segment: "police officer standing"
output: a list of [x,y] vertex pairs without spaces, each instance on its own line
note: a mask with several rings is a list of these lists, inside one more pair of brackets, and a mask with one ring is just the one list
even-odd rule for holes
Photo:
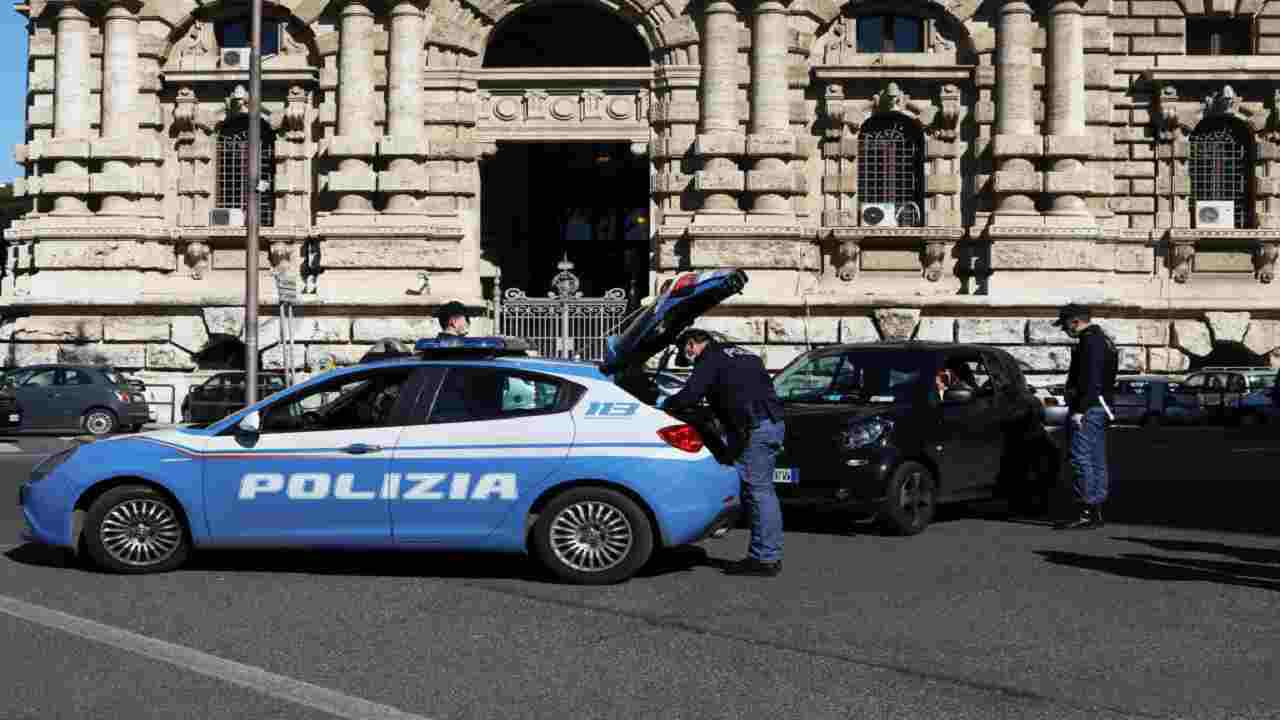
[[1098,326],[1092,323],[1089,307],[1070,303],[1059,310],[1059,319],[1053,323],[1079,342],[1073,351],[1066,387],[1066,397],[1069,407],[1069,457],[1073,472],[1073,490],[1079,514],[1056,524],[1057,529],[1085,529],[1103,526],[1101,507],[1110,492],[1105,437],[1118,367],[1118,353],[1112,339]]
[[435,315],[441,326],[441,330],[436,339],[445,339],[467,336],[469,329],[469,314],[466,306],[454,299],[440,307]]
[[781,404],[761,358],[741,347],[714,342],[706,330],[692,329],[682,334],[678,342],[695,366],[685,386],[677,393],[658,402],[665,410],[683,410],[691,407],[705,397],[728,435],[728,445],[741,481],[750,521],[750,543],[747,557],[725,568],[725,574],[771,577],[780,574],[783,545],[783,531],[781,509],[773,484],[776,458],[782,447],[785,434]]

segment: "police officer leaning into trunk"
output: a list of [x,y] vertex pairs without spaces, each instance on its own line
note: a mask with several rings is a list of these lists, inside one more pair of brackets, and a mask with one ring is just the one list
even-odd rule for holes
[[1058,523],[1055,527],[1063,530],[1101,527],[1103,523],[1101,508],[1109,493],[1109,479],[1106,451],[1106,434],[1118,365],[1118,352],[1112,339],[1098,326],[1092,323],[1089,307],[1070,303],[1059,310],[1059,319],[1053,323],[1078,341],[1072,355],[1066,387],[1066,396],[1069,406],[1069,456],[1073,474],[1073,489],[1079,512],[1075,516]]
[[783,545],[782,510],[772,482],[777,456],[782,448],[785,433],[781,403],[760,357],[738,346],[714,342],[706,331],[691,328],[676,341],[695,366],[685,386],[675,394],[659,401],[659,406],[670,411],[689,409],[705,397],[727,434],[728,445],[741,481],[750,522],[750,543],[747,557],[724,568],[726,574],[771,577],[780,574]]

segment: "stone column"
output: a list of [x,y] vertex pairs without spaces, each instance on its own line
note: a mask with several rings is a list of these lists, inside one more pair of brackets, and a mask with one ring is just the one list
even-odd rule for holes
[[[138,20],[133,11],[134,2],[112,2],[106,13],[104,21],[104,35],[101,136],[109,142],[114,158],[104,161],[103,174],[109,178],[126,178],[133,171],[130,162],[117,156],[136,154],[138,124],[134,109],[139,92],[138,49]],[[109,194],[102,199],[101,213],[111,215],[134,215],[134,204],[130,196]]]
[[754,9],[751,56],[750,133],[746,143],[746,154],[755,161],[746,179],[747,191],[753,193],[752,213],[759,214],[793,216],[794,212],[788,199],[795,181],[787,160],[795,154],[795,137],[789,132],[788,61],[788,28],[786,8],[780,0],[758,0]]
[[994,142],[994,152],[998,165],[993,182],[993,190],[998,197],[995,209],[996,216],[1024,216],[1018,222],[1025,222],[1025,216],[1038,216],[1033,195],[1041,191],[1040,177],[1031,159],[1040,155],[1043,147],[1042,140],[1035,132],[1033,98],[1033,78],[1032,51],[1033,38],[1032,9],[1026,0],[1004,0],[999,9],[996,56],[996,136]]
[[730,0],[708,0],[704,16],[702,78],[700,90],[700,132],[695,141],[695,153],[703,159],[703,167],[695,176],[695,188],[704,194],[700,214],[719,215],[740,213],[737,196],[743,190],[743,175],[735,162],[744,152],[744,138],[740,130],[737,106],[738,77],[737,64],[739,37],[736,7]]
[[337,135],[347,142],[338,142],[339,172],[347,186],[339,190],[338,212],[357,213],[373,211],[370,187],[367,192],[348,191],[346,187],[355,187],[359,182],[351,182],[348,186],[349,179],[370,176],[372,171],[367,152],[363,152],[358,148],[375,142],[375,129],[373,71],[374,49],[372,42],[375,24],[373,14],[364,0],[348,0],[340,12],[339,44],[339,70]]
[[[91,119],[90,112],[91,90],[87,69],[91,66],[90,20],[75,4],[62,4],[57,16],[56,39],[56,83],[54,117],[54,136],[56,140],[79,140],[87,148]],[[65,159],[58,159],[54,167],[60,190],[65,189],[77,194],[56,195],[52,211],[58,214],[88,214],[89,210],[82,194],[88,192],[87,151],[83,153],[69,149],[78,143],[60,143],[59,154]]]
[[1045,189],[1052,197],[1051,206],[1045,215],[1070,217],[1077,225],[1083,218],[1093,218],[1083,197],[1093,184],[1084,162],[1092,153],[1093,141],[1086,131],[1085,63],[1083,41],[1083,8],[1077,0],[1055,0],[1050,10],[1047,42],[1048,64],[1045,155],[1053,164],[1045,179]]
[[392,6],[388,60],[387,138],[382,144],[380,154],[391,158],[388,169],[398,190],[388,197],[386,211],[396,213],[414,213],[419,211],[415,196],[411,191],[420,181],[421,169],[415,157],[421,154],[420,146],[423,133],[423,82],[422,78],[424,14],[417,0],[401,0]]

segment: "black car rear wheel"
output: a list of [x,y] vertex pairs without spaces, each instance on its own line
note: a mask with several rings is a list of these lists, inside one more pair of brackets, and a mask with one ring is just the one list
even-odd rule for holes
[[918,462],[908,461],[901,464],[894,472],[889,481],[886,499],[879,516],[880,524],[887,532],[897,535],[912,535],[920,533],[932,520],[936,507],[936,482],[930,470]]

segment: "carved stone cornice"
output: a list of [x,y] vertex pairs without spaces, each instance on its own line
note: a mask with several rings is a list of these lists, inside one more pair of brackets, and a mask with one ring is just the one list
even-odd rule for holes
[[841,82],[834,81],[824,84],[819,111],[823,119],[824,135],[827,140],[839,140],[847,127],[850,134],[856,135],[867,121],[879,114],[894,113],[904,115],[918,122],[927,135],[949,141],[957,137],[959,122],[963,113],[962,96],[959,86],[948,83],[940,87],[936,98],[926,100],[914,99],[904,92],[896,82],[889,82],[883,85],[881,90],[868,98],[850,98],[848,94],[850,87]]
[[[1274,109],[1270,110],[1263,102],[1243,100],[1230,85],[1224,85],[1218,90],[1197,100],[1180,98],[1175,86],[1163,83],[1153,98],[1153,110],[1151,120],[1156,140],[1167,142],[1185,139],[1203,120],[1223,117],[1239,120],[1256,133],[1276,122],[1270,116],[1275,114]],[[1276,99],[1271,98],[1273,106]]]
[[1246,248],[1250,250],[1256,278],[1260,283],[1269,284],[1274,280],[1276,260],[1280,253],[1280,229],[1213,229],[1173,228],[1168,231],[1169,253],[1169,266],[1173,279],[1179,283],[1187,283],[1192,272],[1196,252],[1201,249],[1217,247],[1234,248]]

